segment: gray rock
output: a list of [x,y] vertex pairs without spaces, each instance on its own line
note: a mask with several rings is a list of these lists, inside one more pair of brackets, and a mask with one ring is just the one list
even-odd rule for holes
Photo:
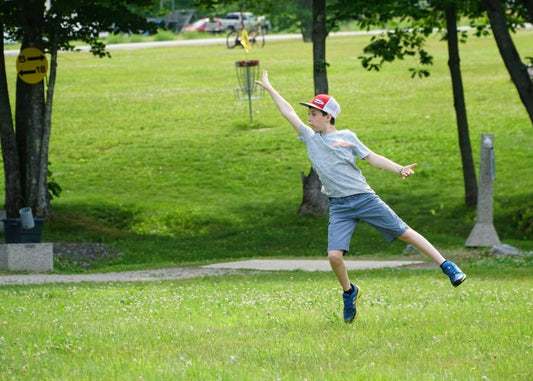
[[420,253],[420,252],[417,248],[410,244],[407,244],[403,252],[403,254],[407,254]]
[[505,244],[499,244],[501,245],[496,245],[491,248],[490,253],[495,255],[498,256],[523,256],[523,253],[522,253],[516,248],[512,246]]

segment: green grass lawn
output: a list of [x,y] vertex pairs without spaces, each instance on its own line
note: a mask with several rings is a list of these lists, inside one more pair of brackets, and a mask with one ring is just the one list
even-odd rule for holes
[[342,301],[337,282],[332,273],[283,272],[157,282],[27,286],[0,286],[0,380],[108,380],[464,380],[525,380],[533,378],[531,307],[532,259],[501,260],[485,257],[468,267],[469,280],[455,290],[439,270],[388,270],[353,272],[352,277],[362,288],[358,318],[351,326],[342,321]]
[[[257,58],[269,72],[272,83],[297,109],[305,121],[306,109],[296,103],[313,97],[312,46],[299,40],[272,41],[246,55],[241,49],[228,50],[222,45],[174,47],[112,52],[112,59],[97,59],[86,53],[60,54],[50,149],[51,170],[64,192],[53,204],[53,216],[44,224],[43,241],[104,242],[123,252],[117,260],[92,265],[98,269],[162,266],[249,257],[308,257],[323,255],[326,245],[327,218],[296,215],[302,197],[301,174],[311,169],[304,147],[267,97],[253,102],[253,124],[249,123],[247,102],[236,101],[233,92],[237,84],[234,61]],[[327,50],[329,89],[343,107],[336,127],[353,129],[370,148],[400,163],[419,162],[416,176],[402,182],[396,175],[360,164],[371,186],[412,226],[439,247],[449,250],[461,249],[475,222],[476,210],[465,207],[460,158],[445,44],[434,37],[427,48],[436,56],[430,79],[411,79],[407,69],[413,62],[393,63],[377,74],[363,71],[357,59],[368,40],[367,36],[328,37]],[[493,38],[472,39],[461,47],[463,76],[474,158],[478,163],[481,133],[494,133],[497,172],[494,207],[495,225],[502,241],[526,251],[533,250],[533,175],[533,128],[498,54]],[[352,243],[354,255],[401,255],[403,244],[390,245],[371,229],[362,225]],[[515,38],[522,56],[532,56],[533,31],[521,31]],[[6,63],[12,93],[14,98],[15,57],[9,56]],[[57,271],[76,271],[57,263]]]
[[[173,281],[0,287],[0,379],[29,380],[347,380],[525,380],[533,378],[531,309],[532,257],[494,258],[484,250],[463,250],[464,243],[475,222],[475,210],[464,206],[461,168],[445,45],[434,38],[428,47],[436,58],[430,79],[410,80],[407,62],[392,64],[379,73],[366,73],[356,60],[369,37],[332,37],[328,38],[329,90],[343,106],[337,127],[353,129],[369,147],[401,163],[419,162],[418,174],[403,183],[398,176],[362,165],[370,184],[406,221],[441,248],[464,269],[470,279],[455,290],[439,270],[375,270],[349,274],[362,289],[358,318],[353,325],[343,324],[339,286],[333,273],[278,272]],[[233,89],[236,85],[234,61],[258,58],[277,88],[292,103],[313,98],[311,45],[294,40],[271,42],[246,56],[242,50],[226,50],[222,45],[115,51],[112,59],[98,60],[85,53],[60,55],[50,155],[55,179],[64,189],[61,198],[53,201],[53,215],[44,225],[43,241],[104,242],[122,251],[118,259],[92,265],[96,271],[194,264],[248,257],[323,257],[326,245],[327,218],[296,215],[301,198],[301,173],[310,171],[304,148],[268,99],[253,101],[254,123],[249,125],[247,103],[234,100]],[[475,39],[461,47],[463,74],[474,158],[478,162],[481,133],[494,133],[497,171],[494,207],[495,225],[503,242],[532,251],[533,130],[491,38]],[[388,244],[368,226],[361,225],[352,243],[354,255],[369,257],[402,256],[404,244]],[[532,30],[515,37],[522,55],[533,56]],[[7,57],[8,75],[14,90],[15,57]],[[82,271],[57,262],[56,272]],[[305,119],[306,109],[295,106]]]

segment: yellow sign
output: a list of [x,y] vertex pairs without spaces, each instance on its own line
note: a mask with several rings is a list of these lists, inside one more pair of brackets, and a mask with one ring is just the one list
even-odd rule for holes
[[48,62],[46,57],[42,51],[36,48],[24,48],[17,57],[16,66],[17,74],[25,83],[34,84],[41,82],[46,75],[48,68]]

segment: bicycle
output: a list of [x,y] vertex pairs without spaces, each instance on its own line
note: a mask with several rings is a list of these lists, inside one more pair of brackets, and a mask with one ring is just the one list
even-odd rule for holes
[[232,49],[238,46],[244,47],[241,42],[241,38],[243,31],[247,33],[248,37],[248,41],[252,47],[257,44],[263,48],[265,44],[265,33],[261,25],[258,25],[257,27],[248,32],[244,26],[240,31],[233,29],[228,32],[226,39],[227,48]]

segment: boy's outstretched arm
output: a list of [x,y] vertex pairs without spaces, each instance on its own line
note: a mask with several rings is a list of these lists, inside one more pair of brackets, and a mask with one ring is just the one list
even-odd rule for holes
[[371,153],[363,159],[368,162],[373,166],[386,170],[400,174],[400,175],[404,180],[411,175],[414,174],[413,168],[417,167],[419,164],[411,164],[406,166],[402,166],[396,163],[385,157],[375,153]]
[[298,133],[300,130],[300,126],[302,122],[291,105],[276,91],[270,83],[268,77],[268,72],[265,70],[263,70],[262,77],[262,81],[255,81],[255,83],[259,85],[265,89],[270,95],[280,112],[289,122],[295,129]]

